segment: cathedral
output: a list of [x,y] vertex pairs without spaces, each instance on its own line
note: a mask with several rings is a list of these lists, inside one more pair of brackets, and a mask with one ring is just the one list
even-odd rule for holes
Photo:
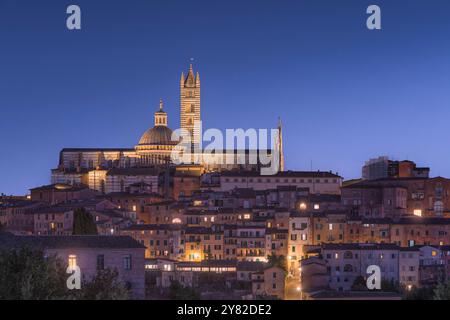
[[[65,148],[61,150],[58,167],[52,170],[52,183],[85,184],[91,188],[106,193],[120,191],[124,191],[124,186],[136,183],[146,183],[150,185],[154,184],[155,177],[161,172],[171,166],[171,153],[180,141],[172,139],[173,130],[168,127],[168,116],[164,109],[162,98],[155,113],[153,126],[144,132],[134,148]],[[192,144],[192,149],[199,145],[201,131],[197,123],[201,122],[200,93],[200,76],[197,71],[196,75],[191,64],[187,74],[181,73],[180,86],[180,128],[189,134]],[[185,164],[196,167],[203,172],[231,170],[259,170],[260,164],[250,164],[248,160],[243,164],[234,163],[209,161],[207,157],[192,158],[202,160]],[[225,157],[227,150],[215,153],[216,157]],[[281,149],[280,165],[282,171],[284,164]],[[248,149],[243,152],[248,158]],[[238,151],[233,149],[232,153],[237,155]],[[267,150],[270,157],[272,150]],[[282,146],[281,139],[278,146]],[[150,191],[156,191],[155,187]]]

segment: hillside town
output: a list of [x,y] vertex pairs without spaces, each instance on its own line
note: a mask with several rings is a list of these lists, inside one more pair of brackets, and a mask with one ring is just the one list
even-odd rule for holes
[[[262,298],[295,299],[351,298],[361,296],[399,298],[401,290],[410,291],[437,284],[450,276],[450,179],[429,176],[430,168],[419,168],[413,161],[392,161],[383,157],[367,162],[362,170],[362,179],[346,181],[336,173],[328,171],[283,171],[273,176],[262,176],[256,171],[235,170],[219,172],[206,172],[201,165],[185,165],[156,169],[142,169],[132,172],[126,169],[109,169],[106,176],[119,181],[120,189],[105,193],[81,183],[69,184],[58,183],[32,188],[29,195],[24,197],[2,196],[0,202],[0,222],[3,228],[1,247],[20,242],[39,243],[48,251],[56,253],[66,261],[75,259],[83,272],[90,274],[101,268],[117,269],[122,280],[129,284],[135,298],[163,299],[174,282],[183,288],[190,288],[205,299],[255,299]],[[359,289],[368,265],[380,265],[383,278],[389,286],[388,292],[371,292]],[[89,213],[96,226],[95,235],[77,235],[74,221],[80,210]]]
[[[400,299],[413,295],[422,296],[450,279],[450,178],[430,176],[431,168],[418,166],[411,160],[397,161],[383,157],[368,160],[362,167],[360,179],[346,180],[333,170],[292,171],[285,168],[281,120],[278,125],[275,147],[266,153],[279,169],[272,175],[261,174],[262,162],[249,162],[251,151],[235,149],[218,151],[213,156],[223,159],[231,154],[232,162],[212,161],[208,158],[181,164],[173,163],[171,156],[177,145],[161,100],[154,116],[153,126],[144,132],[134,148],[65,148],[60,151],[57,166],[51,170],[51,184],[31,188],[29,194],[22,196],[0,195],[0,249],[5,250],[20,247],[39,248],[44,256],[56,256],[69,266],[80,268],[83,279],[92,279],[100,270],[115,270],[118,278],[135,299],[341,299]],[[191,64],[187,74],[182,73],[180,80],[180,126],[192,137],[192,151],[202,138],[196,124],[200,119],[200,77]],[[381,289],[368,290],[366,283],[368,266],[378,266],[381,272]],[[244,162],[236,161],[242,154]]]

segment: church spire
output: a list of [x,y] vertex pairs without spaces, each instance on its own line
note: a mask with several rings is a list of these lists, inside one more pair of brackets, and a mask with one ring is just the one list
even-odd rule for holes
[[196,80],[194,75],[193,66],[194,65],[190,64],[188,73],[184,82],[184,86],[187,87],[195,87],[196,81],[194,80]]

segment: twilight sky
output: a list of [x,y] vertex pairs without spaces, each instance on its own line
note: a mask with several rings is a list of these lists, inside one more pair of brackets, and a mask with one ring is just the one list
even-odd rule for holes
[[[284,123],[284,144],[287,168],[296,170],[320,169],[337,171],[347,179],[359,177],[362,164],[370,157],[388,155],[395,159],[409,159],[432,169],[431,174],[450,177],[449,121],[450,117],[450,0],[370,0],[232,0],[226,1],[204,0],[183,1],[173,0],[26,0],[0,0],[0,135],[1,139],[0,174],[0,193],[24,194],[28,188],[50,183],[50,169],[57,166],[59,150],[64,147],[133,147],[147,128],[153,125],[153,115],[160,98],[164,99],[171,129],[179,127],[179,76],[187,69],[190,58],[194,58],[194,68],[200,72],[202,84],[202,117],[205,128],[273,128],[279,115]],[[71,4],[80,5],[82,12],[82,31],[66,30],[66,7]],[[382,12],[382,31],[369,31],[366,27],[366,8],[371,4],[380,5]]]

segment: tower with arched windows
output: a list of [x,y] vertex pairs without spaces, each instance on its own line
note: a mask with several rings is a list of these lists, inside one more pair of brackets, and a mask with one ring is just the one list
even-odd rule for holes
[[200,77],[198,71],[195,76],[192,65],[192,63],[186,76],[182,72],[180,82],[180,128],[186,130],[190,135],[193,146],[198,146],[200,142],[200,123],[201,119],[200,106]]

